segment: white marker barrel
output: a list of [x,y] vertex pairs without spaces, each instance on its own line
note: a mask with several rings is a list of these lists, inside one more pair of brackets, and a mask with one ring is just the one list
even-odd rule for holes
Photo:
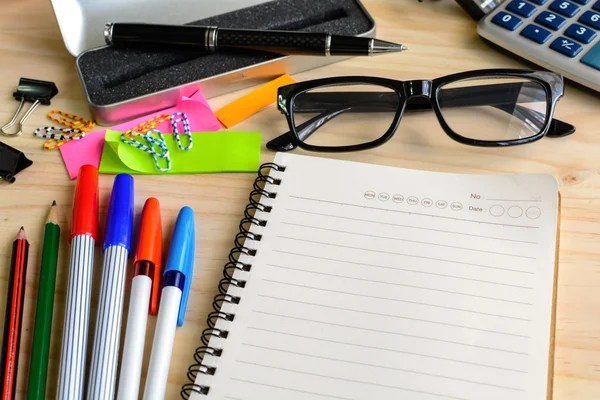
[[182,295],[182,291],[176,286],[165,286],[162,291],[158,317],[146,381],[143,400],[163,400],[165,396],[173,344],[177,326],[177,322],[181,299]]
[[128,317],[122,357],[117,399],[120,400],[137,400],[139,395],[139,390],[143,359],[145,338],[152,284],[152,280],[148,276],[142,275],[137,275],[132,281]]

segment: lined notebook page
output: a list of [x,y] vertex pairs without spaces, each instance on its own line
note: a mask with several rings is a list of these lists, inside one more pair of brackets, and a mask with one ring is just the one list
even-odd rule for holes
[[267,185],[267,190],[278,192],[276,199],[263,199],[263,203],[273,206],[271,213],[258,213],[257,217],[268,220],[266,227],[252,229],[263,236],[261,241],[246,241],[246,246],[257,249],[257,255],[242,260],[252,264],[251,272],[236,273],[236,278],[247,281],[246,288],[230,288],[230,293],[241,298],[240,305],[225,304],[223,311],[235,314],[234,322],[220,321],[216,327],[229,331],[228,339],[211,339],[210,346],[223,349],[222,357],[205,357],[205,364],[218,368],[213,376],[199,376],[196,383],[211,386],[208,395],[194,398],[239,400],[404,399],[427,400],[451,399],[466,400],[540,400],[547,399],[554,284],[558,196],[557,181],[550,175],[458,175],[416,171],[279,153],[275,163],[286,166],[285,172],[271,174],[283,180],[280,186]]

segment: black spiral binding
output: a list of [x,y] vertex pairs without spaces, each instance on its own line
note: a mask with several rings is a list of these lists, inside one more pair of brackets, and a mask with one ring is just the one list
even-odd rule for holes
[[261,241],[262,235],[250,232],[251,225],[266,226],[267,221],[254,217],[256,210],[267,213],[271,212],[272,208],[259,202],[262,196],[269,198],[275,198],[277,193],[264,190],[265,183],[276,185],[281,185],[281,180],[272,177],[267,174],[271,169],[281,172],[285,171],[285,167],[272,163],[264,163],[260,168],[249,197],[249,202],[244,211],[244,216],[239,225],[239,233],[235,236],[234,245],[229,254],[228,261],[223,268],[223,278],[219,281],[218,288],[219,293],[213,299],[213,311],[207,317],[208,328],[202,332],[201,339],[203,345],[197,348],[194,355],[195,363],[189,366],[187,376],[190,383],[183,385],[181,391],[181,398],[188,400],[192,393],[208,394],[210,387],[195,384],[196,377],[200,373],[207,375],[214,375],[217,368],[202,365],[203,358],[206,354],[217,357],[221,356],[223,350],[208,346],[211,337],[227,338],[229,331],[217,329],[216,324],[219,319],[230,321],[234,320],[235,314],[220,312],[223,303],[239,304],[241,298],[227,294],[229,286],[233,285],[244,289],[246,282],[232,277],[236,270],[245,271],[250,271],[252,264],[240,262],[239,258],[242,253],[252,257],[256,254],[256,250],[244,246],[245,240]]

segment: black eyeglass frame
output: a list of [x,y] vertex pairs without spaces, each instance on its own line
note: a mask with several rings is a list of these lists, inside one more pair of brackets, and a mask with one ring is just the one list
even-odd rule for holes
[[[368,76],[355,76],[324,78],[283,86],[278,89],[278,108],[287,117],[289,132],[269,142],[266,146],[272,150],[285,151],[298,147],[310,151],[333,152],[349,152],[370,149],[386,143],[395,133],[411,99],[427,99],[445,133],[455,141],[467,145],[486,147],[500,147],[524,144],[536,141],[545,136],[560,137],[568,135],[575,131],[575,127],[562,121],[554,120],[553,116],[557,101],[564,94],[564,83],[562,75],[550,72],[508,69],[485,69],[452,74],[431,80],[416,80],[404,81]],[[546,95],[546,109],[544,125],[538,134],[530,137],[510,140],[492,141],[473,139],[462,136],[453,130],[444,119],[438,99],[440,89],[449,84],[479,78],[508,78],[527,79],[537,83],[542,87]],[[297,96],[307,91],[321,87],[354,84],[371,84],[389,88],[395,92],[398,97],[398,107],[390,127],[381,137],[370,142],[355,145],[337,146],[319,146],[309,144],[300,139],[294,119],[293,107]],[[416,109],[423,110],[422,102]]]

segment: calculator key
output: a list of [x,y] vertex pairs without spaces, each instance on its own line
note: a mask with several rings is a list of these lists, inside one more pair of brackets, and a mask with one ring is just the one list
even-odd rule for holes
[[545,29],[535,25],[531,24],[525,27],[521,32],[520,35],[540,44],[545,43],[551,36],[551,32]]
[[591,42],[597,36],[596,32],[591,29],[578,24],[572,24],[564,32],[565,36],[569,37],[583,43],[587,44]]
[[513,15],[503,11],[499,12],[493,17],[492,22],[508,30],[513,31],[517,28],[522,24],[522,20],[519,18]]
[[581,58],[581,62],[589,66],[598,70],[600,70],[600,42],[599,42]]
[[537,8],[531,4],[525,1],[521,0],[512,0],[506,8],[507,10],[524,17],[529,17],[536,12]]
[[538,5],[542,5],[544,4],[549,0],[529,0],[533,3]]
[[553,13],[547,11],[543,11],[536,17],[535,22],[547,27],[553,30],[557,30],[563,27],[566,22],[565,18]]
[[592,9],[596,11],[600,11],[600,0],[596,2],[592,7]]
[[574,1],[576,3],[577,3],[581,5],[586,5],[592,0],[571,0]]
[[560,36],[551,43],[550,48],[571,58],[573,58],[579,54],[582,51],[583,47],[577,43],[571,40],[561,36]]
[[593,11],[587,11],[579,18],[579,22],[580,22],[591,27],[596,29],[600,29],[600,14],[592,12]]
[[564,0],[556,0],[550,4],[549,9],[567,17],[573,17],[581,9],[577,5],[571,2]]

